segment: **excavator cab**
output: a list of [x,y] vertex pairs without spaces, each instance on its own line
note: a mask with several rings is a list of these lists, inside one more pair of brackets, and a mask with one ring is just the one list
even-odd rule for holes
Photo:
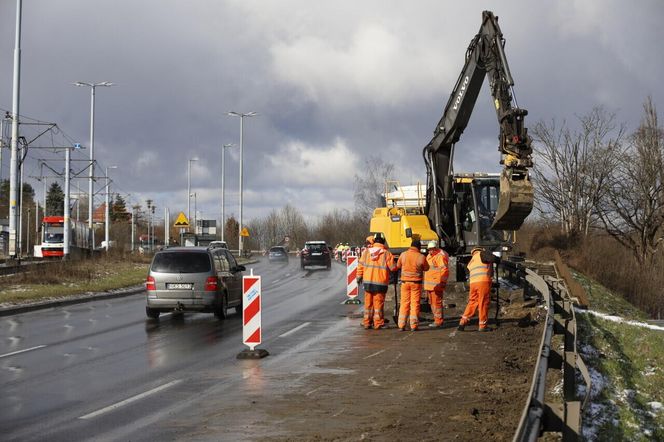
[[472,174],[461,174],[455,175],[455,191],[457,197],[461,230],[461,238],[465,249],[459,252],[468,254],[473,247],[480,246],[490,249],[496,249],[506,244],[506,237],[505,232],[493,228],[494,221],[499,208],[500,195],[499,185],[500,181],[497,174],[476,173]]

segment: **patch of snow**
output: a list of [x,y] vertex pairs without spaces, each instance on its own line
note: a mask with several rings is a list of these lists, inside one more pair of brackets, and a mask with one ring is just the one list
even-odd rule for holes
[[618,399],[624,402],[631,402],[634,398],[636,393],[634,390],[630,389],[626,389],[618,393]]
[[623,324],[650,329],[653,330],[664,331],[664,327],[650,324],[643,322],[631,320],[626,320],[619,316],[611,315],[603,313],[590,310],[586,310],[575,308],[575,312],[578,314],[589,314],[610,321]]
[[655,412],[659,412],[662,410],[663,406],[664,405],[660,402],[655,401],[647,403],[647,404],[651,409],[651,410]]
[[644,376],[651,376],[655,375],[658,369],[659,368],[651,366],[646,368],[644,372]]

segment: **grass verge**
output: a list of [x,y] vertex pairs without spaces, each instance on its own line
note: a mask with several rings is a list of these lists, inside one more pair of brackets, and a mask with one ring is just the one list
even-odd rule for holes
[[596,282],[576,273],[577,279],[585,286],[589,294],[592,312],[577,312],[580,351],[591,373],[592,381],[591,402],[583,415],[584,440],[637,441],[664,440],[664,411],[661,407],[664,402],[664,331],[606,319],[593,313],[619,316],[627,320],[643,320],[646,315]]
[[17,304],[63,297],[91,292],[102,292],[136,285],[144,282],[149,264],[140,260],[122,259],[115,259],[100,259],[51,264],[48,268],[43,268],[33,271],[5,277],[0,280],[0,304]]

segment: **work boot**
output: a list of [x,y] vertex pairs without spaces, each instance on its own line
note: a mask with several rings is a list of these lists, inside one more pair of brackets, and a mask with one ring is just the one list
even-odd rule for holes
[[374,330],[384,329],[388,329],[387,324],[383,324],[383,325],[376,327],[374,327]]
[[406,331],[405,327],[401,327],[398,329],[402,332],[405,332]]
[[465,329],[465,325],[463,324],[459,324],[457,328],[458,331],[464,331]]
[[491,328],[487,327],[482,327],[484,328],[480,328],[479,327],[478,332],[489,332],[494,331]]
[[442,324],[437,324],[434,322],[435,323],[430,323],[428,326],[428,327],[433,328],[441,328],[442,326]]

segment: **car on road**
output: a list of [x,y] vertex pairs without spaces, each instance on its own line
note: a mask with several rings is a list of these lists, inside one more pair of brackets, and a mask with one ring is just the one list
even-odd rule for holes
[[277,262],[288,262],[289,258],[287,249],[282,246],[274,246],[269,249],[268,254],[268,260],[270,263]]
[[221,248],[228,249],[227,242],[225,241],[212,241],[208,244],[208,248]]
[[306,241],[304,247],[300,253],[301,263],[301,268],[304,269],[309,266],[324,266],[329,270],[331,267],[331,253],[330,249],[325,241]]
[[229,308],[233,307],[238,314],[242,310],[242,281],[244,266],[239,265],[229,250],[222,248],[196,247],[175,247],[163,249],[155,254],[151,263],[145,285],[147,293],[146,315],[156,320],[162,312],[212,312],[220,319],[226,319]]

